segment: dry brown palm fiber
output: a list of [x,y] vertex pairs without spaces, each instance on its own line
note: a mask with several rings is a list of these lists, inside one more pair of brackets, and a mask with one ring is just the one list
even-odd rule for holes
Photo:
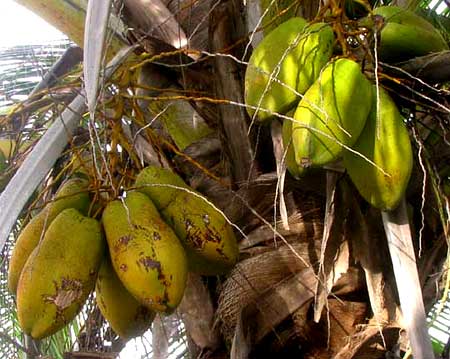
[[320,323],[312,328],[308,334],[309,338],[305,338],[305,344],[311,341],[322,341],[323,346],[321,350],[314,353],[305,353],[305,358],[311,359],[328,358],[333,358],[344,346],[348,344],[350,336],[354,335],[358,327],[365,322],[367,314],[367,303],[361,302],[343,301],[339,299],[329,298],[327,303],[329,313],[323,312]]
[[297,273],[307,267],[306,263],[311,263],[314,265],[317,259],[320,243],[311,238],[311,240],[303,242],[295,242],[289,246],[283,245],[277,248],[242,261],[236,265],[223,285],[220,295],[218,306],[216,314],[222,333],[227,340],[232,340],[238,315],[248,304],[255,303],[260,300],[261,294],[292,274]]
[[[226,198],[226,202],[221,206],[228,218],[240,226],[247,233],[261,225],[261,218],[255,215],[255,211],[266,220],[272,222],[273,220],[276,189],[278,178],[276,172],[266,173],[246,184],[244,183],[240,189],[233,195]],[[302,214],[314,210],[322,213],[319,217],[323,220],[324,202],[323,194],[313,188],[310,180],[293,181],[292,178],[287,178],[284,191],[287,208],[289,216],[296,211]],[[314,176],[314,184],[322,184],[322,178]],[[323,192],[323,188],[319,189]]]
[[[321,209],[312,207],[299,210],[297,210],[289,216],[288,221],[290,230],[283,229],[281,221],[277,221],[277,232],[286,237],[288,236],[296,241],[305,241],[320,240],[323,230],[323,215]],[[267,226],[261,226],[249,233],[240,243],[241,251],[263,243],[266,245],[276,245],[280,243],[281,239],[274,240],[274,231]]]
[[385,326],[380,333],[380,328],[376,326],[368,326],[362,328],[362,330],[356,333],[349,338],[349,343],[340,350],[340,352],[335,355],[334,359],[374,359],[382,357],[385,358],[392,358],[397,357],[393,354],[398,350],[398,341],[402,342],[402,332],[400,327],[394,326]]

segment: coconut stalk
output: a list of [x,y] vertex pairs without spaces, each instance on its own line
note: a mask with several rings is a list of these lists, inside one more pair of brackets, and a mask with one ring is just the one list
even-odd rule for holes
[[422,296],[421,286],[417,269],[415,254],[412,239],[411,230],[409,224],[405,199],[404,198],[398,207],[392,211],[382,211],[382,218],[388,242],[388,246],[394,271],[395,279],[398,290],[403,319],[403,324],[407,332],[412,352],[415,358],[419,359],[434,358],[433,351],[428,333],[426,318]]
[[83,65],[84,80],[87,104],[91,119],[93,120],[97,101],[97,96],[99,89],[101,78],[101,69],[103,62],[104,48],[111,6],[111,0],[101,1],[90,0],[88,5],[86,19],[84,39],[85,48],[84,50]]

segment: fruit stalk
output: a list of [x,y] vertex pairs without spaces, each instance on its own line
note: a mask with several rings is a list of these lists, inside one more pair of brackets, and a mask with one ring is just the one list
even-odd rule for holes
[[430,338],[428,334],[428,329],[422,296],[421,286],[419,278],[409,222],[407,212],[405,199],[403,198],[399,206],[393,211],[382,211],[382,217],[392,263],[401,306],[404,324],[409,338],[412,351],[415,358],[434,358],[434,355]]

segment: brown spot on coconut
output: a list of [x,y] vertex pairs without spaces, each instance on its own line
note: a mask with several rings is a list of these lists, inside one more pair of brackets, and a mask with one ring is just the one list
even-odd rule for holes
[[169,206],[162,211],[162,215],[173,229],[180,239],[186,250],[188,257],[190,270],[205,275],[215,275],[225,273],[231,269],[237,261],[238,255],[238,248],[235,236],[231,226],[220,212],[213,207],[207,200],[200,196],[187,192],[181,192]]
[[[216,209],[201,195],[187,186],[181,178],[170,170],[157,167],[149,166],[138,175],[135,185],[140,191],[148,196],[155,204],[166,222],[171,226],[186,250],[190,270],[205,275],[214,275],[223,274],[230,270],[237,261],[239,250],[232,228],[222,214]],[[220,245],[220,251],[216,250]]]

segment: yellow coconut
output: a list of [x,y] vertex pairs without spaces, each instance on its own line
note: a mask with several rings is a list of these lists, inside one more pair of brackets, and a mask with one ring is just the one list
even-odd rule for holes
[[354,144],[363,129],[372,104],[372,88],[371,84],[361,71],[360,64],[348,59],[338,59],[328,64],[323,70],[317,81],[307,91],[296,109],[292,126],[292,142],[295,154],[295,161],[300,168],[305,169],[312,167],[320,167],[341,157],[344,149],[343,145],[350,146]]
[[95,220],[84,216],[75,209],[71,208],[63,211],[52,221],[43,239],[28,258],[22,271],[17,288],[17,310],[19,323],[24,332],[37,340],[53,334],[62,328],[73,319],[81,309],[89,294],[93,290],[99,268],[104,256],[105,246],[100,224]]
[[129,192],[123,201],[117,200],[110,202],[104,210],[102,219],[110,251],[111,260],[116,273],[127,290],[142,304],[153,310],[164,312],[172,312],[178,305],[183,297],[187,276],[187,262],[183,247],[174,232],[161,218],[156,208],[147,196],[138,192]]
[[78,210],[83,214],[87,214],[90,203],[89,195],[87,191],[88,181],[78,178],[74,178],[67,181],[57,192],[53,201],[47,204],[45,208],[29,222],[22,230],[18,237],[11,256],[10,261],[8,275],[8,288],[12,294],[16,294],[17,285],[22,269],[29,256],[44,236],[46,230],[59,213],[68,208],[74,208]]
[[96,285],[96,302],[103,316],[109,323],[111,327],[118,335],[124,339],[130,339],[141,335],[151,326],[155,313],[138,302],[126,289],[118,277],[113,268],[109,257],[106,257],[101,266],[98,275]]
[[344,152],[344,164],[352,181],[362,196],[375,207],[384,210],[392,210],[398,205],[406,190],[412,170],[413,156],[409,135],[403,118],[394,102],[387,92],[380,87],[379,104],[374,98],[372,110],[363,131],[352,148],[363,157],[349,151]]

